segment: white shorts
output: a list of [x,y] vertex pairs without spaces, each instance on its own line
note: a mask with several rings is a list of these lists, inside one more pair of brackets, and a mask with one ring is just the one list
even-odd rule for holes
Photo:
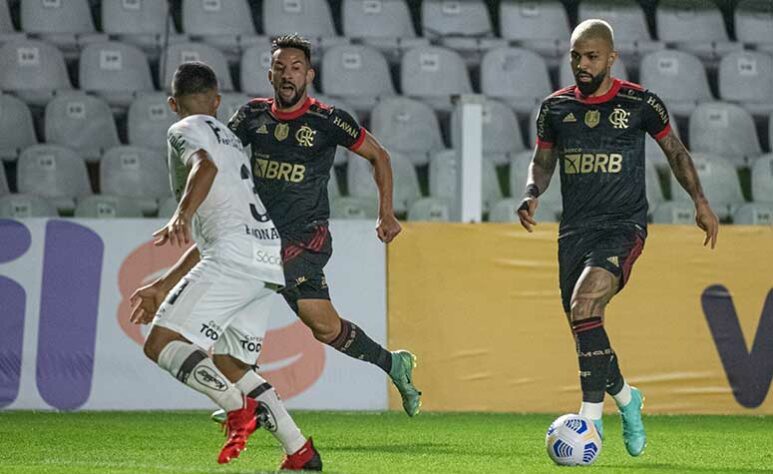
[[264,340],[274,290],[268,288],[262,280],[229,269],[228,265],[213,258],[204,258],[170,291],[153,320],[153,325],[167,328],[180,334],[191,342],[207,351],[211,349],[214,354],[228,354],[250,365],[256,364]]

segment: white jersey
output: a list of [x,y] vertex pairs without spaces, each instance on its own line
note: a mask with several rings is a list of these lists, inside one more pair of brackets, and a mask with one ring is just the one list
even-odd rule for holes
[[231,262],[235,270],[244,271],[270,283],[285,284],[281,260],[281,242],[279,234],[257,193],[252,178],[248,158],[244,151],[240,140],[223,124],[213,117],[204,115],[193,115],[185,118],[172,125],[168,131],[168,155],[171,185],[178,202],[184,192],[193,156],[199,150],[206,151],[218,170],[210,191],[196,212],[192,224],[194,238],[203,258],[207,256]]

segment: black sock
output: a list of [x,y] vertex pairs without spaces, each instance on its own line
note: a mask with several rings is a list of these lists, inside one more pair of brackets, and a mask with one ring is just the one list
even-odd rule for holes
[[606,393],[613,395],[618,394],[622,389],[624,385],[624,379],[620,371],[617,354],[613,353],[611,357],[606,384]]
[[613,354],[601,317],[594,317],[571,323],[576,336],[578,356],[580,371],[580,379],[584,402],[599,403],[603,401],[606,383],[610,367],[610,360]]
[[390,372],[392,365],[391,353],[368,337],[363,330],[353,323],[341,318],[341,332],[329,345],[341,352],[354,358],[367,361],[378,366],[387,373]]

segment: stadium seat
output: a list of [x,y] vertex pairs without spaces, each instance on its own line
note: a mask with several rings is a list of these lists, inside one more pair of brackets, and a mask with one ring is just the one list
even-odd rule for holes
[[321,82],[322,90],[326,95],[338,97],[345,100],[358,110],[371,110],[375,105],[379,97],[395,95],[395,89],[391,79],[388,63],[381,53],[372,47],[360,45],[340,45],[328,49],[324,54],[321,69]]
[[747,203],[739,208],[733,215],[733,223],[739,225],[762,225],[773,226],[773,203]]
[[59,211],[72,211],[75,207],[74,199],[92,194],[85,162],[75,151],[66,147],[55,145],[35,145],[24,150],[18,159],[17,178],[17,185],[19,193],[27,193],[47,198]]
[[[459,193],[458,178],[458,173],[460,157],[455,149],[441,151],[434,154],[429,163],[429,193],[432,197],[446,199],[449,203],[453,203]],[[481,176],[482,211],[487,213],[493,204],[502,199],[502,192],[499,185],[496,169],[492,161],[484,159],[482,163]]]
[[642,60],[639,68],[641,85],[657,94],[665,103],[670,112],[679,116],[689,116],[699,103],[713,100],[704,67],[699,58],[687,52],[672,50],[663,50],[646,55]]
[[662,224],[695,225],[695,210],[694,205],[690,202],[680,201],[674,202],[664,202],[655,210],[652,216],[653,223]]
[[47,43],[37,40],[21,40],[8,42],[0,48],[0,90],[14,93],[23,100],[31,105],[42,106],[48,102],[56,92],[72,89],[63,55],[57,48]]
[[743,49],[743,44],[729,41],[722,14],[716,4],[702,0],[663,0],[658,3],[656,14],[656,20],[659,39],[667,43],[676,45],[678,49],[690,52],[706,60],[714,60],[729,52]]
[[569,48],[570,31],[568,14],[562,3],[558,0],[548,0],[537,2],[530,0],[501,0],[499,15],[501,36],[506,39],[517,41],[519,45],[537,52],[544,56],[556,59],[562,56]]
[[5,94],[0,94],[0,159],[11,161],[15,160],[23,148],[39,143],[36,137],[32,115],[27,105],[21,100],[13,96]]
[[158,208],[158,204],[171,194],[167,168],[166,155],[160,151],[128,146],[118,146],[107,151],[100,162],[100,182],[101,192],[108,195],[125,197],[133,199],[144,213],[154,213]]
[[447,200],[440,198],[423,198],[416,201],[410,208],[407,217],[408,221],[450,221],[451,217],[451,206]]
[[[645,157],[648,162],[652,162],[657,168],[666,169],[670,167],[667,158],[657,142],[648,133],[645,138]],[[679,129],[673,113],[669,109],[669,119],[671,127],[677,137],[680,137]]]
[[[521,200],[520,196],[517,198],[507,198],[499,201],[492,206],[489,216],[489,221],[494,222],[520,222],[515,210],[519,207]],[[540,202],[534,217],[537,222],[556,222],[560,219],[558,218],[559,210]]]
[[370,124],[373,135],[390,151],[405,154],[415,166],[427,164],[431,153],[445,148],[441,134],[437,117],[431,108],[422,102],[403,97],[395,97],[380,101],[372,111]]
[[467,69],[464,61],[460,55],[454,51],[446,48],[430,46],[412,49],[404,54],[401,65],[401,81],[402,91],[404,95],[422,100],[428,103],[436,109],[447,112],[451,110],[452,104],[451,97],[452,95],[473,93]]
[[690,116],[689,125],[689,137],[690,149],[695,152],[701,152],[718,155],[731,160],[737,166],[747,166],[761,154],[761,148],[753,118],[746,110],[734,104],[720,102],[704,103],[697,107]]
[[221,93],[221,103],[217,113],[217,119],[226,125],[229,120],[238,110],[241,107],[251,100],[250,95],[233,92],[229,93]]
[[[483,154],[486,159],[497,165],[507,164],[513,154],[524,150],[525,147],[517,119],[512,109],[501,103],[493,100],[486,100],[483,107],[482,122],[482,134]],[[451,114],[451,139],[453,148],[460,150],[462,137],[460,110],[457,106]]]
[[336,219],[376,219],[378,215],[378,199],[361,197],[342,197],[340,196],[331,198],[331,218]]
[[13,24],[9,6],[8,4],[8,0],[0,0],[0,45],[9,41],[24,39],[27,36],[21,32],[17,32]]
[[355,39],[380,50],[391,63],[399,63],[403,51],[416,47],[429,45],[429,41],[425,38],[417,38],[408,7],[405,0],[344,0],[342,7],[342,21],[344,34],[348,37]]
[[247,0],[183,0],[182,9],[182,18],[183,32],[193,38],[200,38],[206,43],[216,47],[227,54],[229,59],[238,60],[241,48],[257,41],[266,41],[258,37],[252,19],[252,14]]
[[759,157],[754,164],[751,171],[751,186],[753,201],[758,202],[773,203],[773,153]]
[[45,137],[47,143],[67,146],[75,150],[88,161],[99,161],[104,151],[120,144],[116,127],[110,107],[102,99],[77,92],[68,94],[56,97],[50,101],[45,110]]
[[138,204],[130,198],[118,196],[103,195],[93,195],[78,199],[77,205],[74,212],[74,217],[79,218],[97,218],[102,219],[109,218],[139,218],[143,217],[142,211]]
[[251,46],[243,51],[240,70],[240,78],[241,90],[246,93],[256,97],[273,97],[274,93],[272,86],[268,79],[268,75],[271,65],[271,43],[267,40],[266,42],[258,43]]
[[719,95],[722,100],[737,103],[753,114],[758,115],[767,115],[773,112],[773,58],[768,54],[751,51],[729,53],[722,58],[719,65]]
[[68,56],[77,57],[78,47],[96,41],[108,41],[107,35],[97,33],[92,16],[89,0],[22,0],[20,4],[21,29],[25,32],[37,35],[42,39],[57,45]]
[[328,195],[330,199],[341,196],[341,193],[336,173],[334,168],[331,168],[327,187]]
[[444,0],[424,0],[421,5],[421,13],[423,36],[432,40],[438,40],[442,46],[455,50],[461,54],[469,64],[476,64],[480,62],[480,52],[491,48],[507,46],[507,40],[494,37],[493,29],[486,4],[483,0],[450,1]]
[[215,72],[219,81],[220,90],[226,92],[234,90],[234,87],[227,60],[221,51],[212,46],[201,43],[187,42],[183,42],[169,45],[166,50],[162,55],[160,61],[160,65],[165,65],[165,72],[163,67],[159,66],[159,80],[162,90],[170,90],[173,76],[177,68],[181,63],[191,61],[202,61],[209,65]]
[[[539,207],[537,212],[537,216],[540,220],[549,221],[555,221],[562,208],[562,197],[560,187],[560,164],[557,163],[554,172],[547,190],[539,197]],[[528,176],[528,169],[532,159],[533,151],[525,151],[515,155],[511,161],[509,174],[510,188],[512,196],[520,196],[525,188]]]
[[0,161],[0,196],[2,196],[10,193],[10,190],[6,176],[5,168]]
[[[564,88],[576,84],[576,80],[572,71],[570,54],[566,52],[559,66],[559,88]],[[629,77],[627,70],[622,58],[619,56],[613,65],[611,72],[612,76],[622,80],[627,81]]]
[[104,98],[111,106],[128,107],[139,92],[146,92],[153,91],[154,87],[147,59],[143,52],[135,46],[113,41],[107,42],[90,44],[82,50],[79,64],[79,81],[80,89],[87,92],[93,92]]
[[[348,42],[347,38],[337,37],[330,8],[328,1],[312,0],[275,0],[263,2],[263,30],[269,37],[275,37],[293,32],[297,32],[311,40],[313,45],[323,49],[339,44],[344,44]],[[319,60],[319,55],[312,58],[315,62]]]
[[168,219],[172,217],[175,212],[177,208],[178,204],[174,196],[170,196],[164,200],[160,203],[159,208],[158,217]]
[[[725,219],[731,216],[736,209],[743,205],[744,201],[738,176],[735,168],[731,162],[718,156],[693,151],[692,157],[705,194],[717,215],[721,219]],[[692,203],[691,198],[678,182],[672,172],[670,177],[672,200]]]
[[165,154],[167,147],[167,130],[177,119],[176,115],[170,110],[167,104],[167,95],[163,93],[153,93],[151,94],[144,94],[135,99],[129,108],[127,122],[128,140],[130,145],[160,150]]
[[[407,212],[411,204],[421,197],[416,171],[408,158],[398,153],[392,152],[391,159],[394,193],[393,200],[395,213],[402,213]],[[377,189],[373,176],[372,167],[368,161],[361,157],[350,154],[347,170],[347,179],[349,195],[356,197],[367,197],[372,198],[378,196]]]
[[645,15],[639,3],[634,0],[583,0],[578,6],[578,22],[598,18],[608,21],[614,30],[615,49],[627,57],[632,54],[643,55],[653,51],[662,49],[666,46],[662,42],[653,41],[647,26]]
[[655,209],[665,200],[663,191],[661,187],[660,180],[654,162],[645,159],[645,173],[646,195],[649,206],[649,214],[652,214]]
[[764,50],[768,52],[773,52],[773,4],[768,0],[739,0],[736,6],[734,19],[735,23],[735,34],[738,41],[747,44],[756,46],[758,50]]
[[0,197],[0,218],[11,218],[16,219],[38,217],[57,217],[58,215],[56,207],[46,199],[41,197],[30,194],[10,194]]
[[531,51],[521,48],[504,47],[491,50],[484,55],[481,64],[481,92],[486,95],[506,102],[519,113],[528,113],[553,91],[547,65],[542,57]]
[[119,41],[131,44],[141,48],[148,56],[154,59],[158,59],[159,49],[163,46],[168,25],[169,31],[169,43],[175,43],[185,41],[186,37],[178,33],[173,21],[168,15],[169,9],[169,0],[102,0],[101,9],[101,23],[103,31]]

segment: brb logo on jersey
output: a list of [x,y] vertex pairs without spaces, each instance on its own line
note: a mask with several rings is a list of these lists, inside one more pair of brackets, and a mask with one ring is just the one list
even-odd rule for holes
[[622,168],[622,155],[615,153],[608,154],[602,153],[579,153],[575,154],[568,154],[564,155],[564,174],[574,174],[607,173],[619,173]]
[[256,178],[283,180],[288,182],[297,183],[304,181],[306,168],[303,164],[294,164],[271,160],[257,158],[255,162],[253,171]]

